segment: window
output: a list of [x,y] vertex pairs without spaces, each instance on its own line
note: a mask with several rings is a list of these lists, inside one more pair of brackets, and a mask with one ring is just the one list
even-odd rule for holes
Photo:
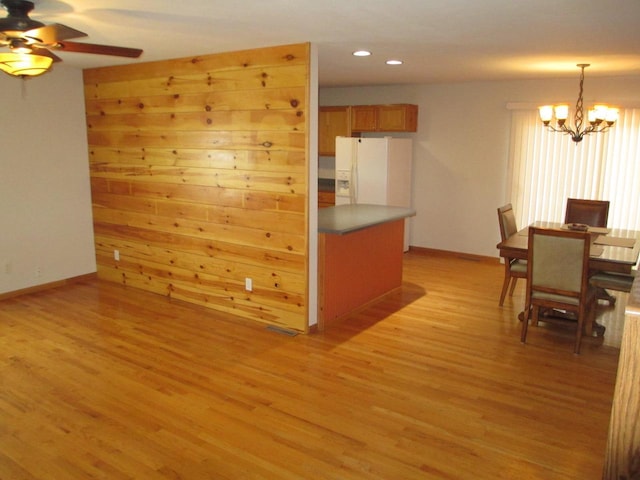
[[567,134],[551,132],[542,126],[536,110],[513,110],[508,178],[509,182],[508,191],[510,200],[514,207],[519,225],[527,225],[537,220],[563,222],[566,201],[568,197],[610,201],[608,227],[640,230],[640,109],[633,108],[620,110],[620,117],[616,125],[607,132],[588,135],[576,145]]

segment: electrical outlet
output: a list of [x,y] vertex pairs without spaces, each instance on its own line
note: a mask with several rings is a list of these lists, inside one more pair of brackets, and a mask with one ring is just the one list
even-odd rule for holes
[[40,266],[36,266],[35,271],[34,273],[36,278],[40,278],[42,275],[42,270]]
[[246,279],[245,277],[245,290],[251,292],[252,290],[252,279],[247,277]]
[[120,253],[117,249],[113,251],[114,259],[116,261],[120,261]]

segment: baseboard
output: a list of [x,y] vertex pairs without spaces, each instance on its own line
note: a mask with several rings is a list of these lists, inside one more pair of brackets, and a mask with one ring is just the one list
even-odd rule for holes
[[34,293],[51,289],[84,281],[92,280],[97,278],[97,273],[91,273],[70,278],[38,285],[14,291],[3,293],[0,294],[0,301],[21,296],[24,295]]
[[500,263],[500,258],[458,252],[443,250],[422,247],[410,246],[409,248],[409,252],[421,255],[443,257],[447,257],[461,259],[471,261],[489,263]]

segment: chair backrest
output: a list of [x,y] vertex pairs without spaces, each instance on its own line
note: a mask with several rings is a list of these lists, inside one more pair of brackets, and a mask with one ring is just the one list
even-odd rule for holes
[[606,227],[608,219],[609,201],[591,200],[568,198],[567,200],[565,216],[565,224],[574,223],[584,224],[595,227]]
[[587,232],[582,232],[529,227],[528,263],[528,288],[552,294],[567,296],[578,298],[588,289],[589,267],[589,252],[591,240],[591,235]]
[[504,241],[510,237],[518,231],[514,212],[511,204],[510,203],[497,209],[500,229],[501,236],[501,240]]

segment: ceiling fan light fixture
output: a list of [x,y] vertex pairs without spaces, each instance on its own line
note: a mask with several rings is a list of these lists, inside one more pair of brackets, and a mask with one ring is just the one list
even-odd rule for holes
[[13,76],[37,76],[46,72],[51,66],[53,59],[49,57],[35,54],[25,54],[12,52],[10,53],[0,53],[0,69],[6,73]]
[[61,24],[45,24],[30,18],[29,13],[34,9],[34,2],[26,0],[0,0],[0,5],[7,10],[8,15],[0,20],[0,48],[6,47],[10,48],[10,53],[0,53],[0,69],[10,75],[19,77],[36,76],[46,72],[54,62],[62,61],[52,50],[64,50],[68,52],[84,53],[137,58],[143,53],[142,49],[67,41],[74,38],[87,37],[86,33]]
[[15,53],[20,53],[24,54],[27,53],[31,53],[33,49],[28,43],[28,42],[23,39],[19,38],[14,38],[16,39],[12,39],[9,45],[11,51]]
[[46,24],[32,19],[27,15],[34,9],[34,3],[26,0],[1,0],[0,2],[4,8],[8,11],[8,16],[0,19],[0,31],[5,32],[20,33],[42,27]]

